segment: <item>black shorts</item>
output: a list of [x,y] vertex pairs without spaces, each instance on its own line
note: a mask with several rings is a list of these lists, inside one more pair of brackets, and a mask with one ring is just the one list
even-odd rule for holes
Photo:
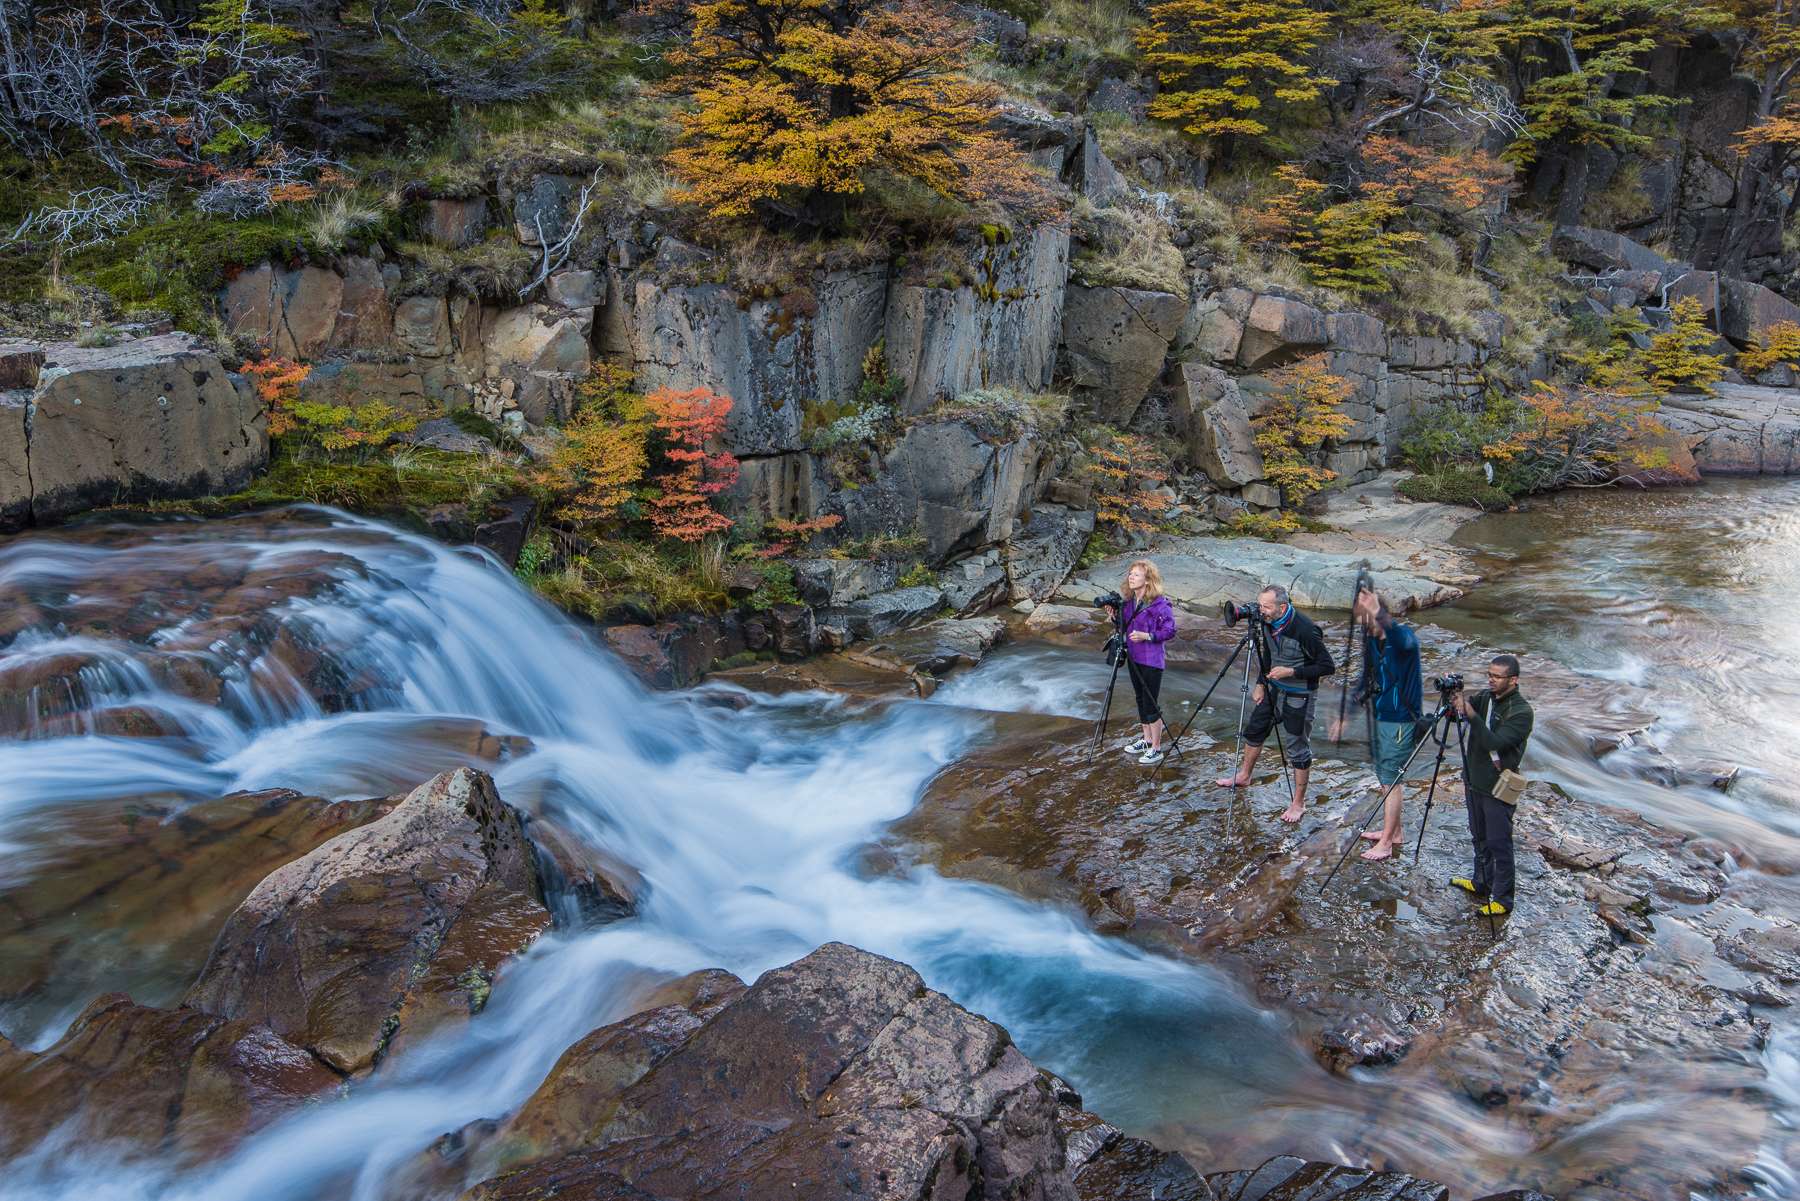
[[1310,692],[1299,694],[1286,693],[1272,687],[1265,688],[1264,699],[1254,706],[1243,731],[1245,741],[1251,745],[1262,746],[1273,728],[1276,704],[1281,706],[1283,728],[1288,736],[1284,750],[1290,764],[1297,769],[1310,767],[1312,760],[1310,733],[1314,714],[1315,694]]
[[1127,661],[1141,724],[1149,725],[1161,720],[1159,701],[1160,687],[1164,669],[1143,666]]

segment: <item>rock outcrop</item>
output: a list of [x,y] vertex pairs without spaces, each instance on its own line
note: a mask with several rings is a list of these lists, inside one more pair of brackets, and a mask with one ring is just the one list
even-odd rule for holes
[[[1469,850],[1453,777],[1443,782],[1424,834],[1422,866],[1362,863],[1353,857],[1322,899],[1317,892],[1374,800],[1350,769],[1315,765],[1309,817],[1295,830],[1273,820],[1285,803],[1279,766],[1270,764],[1243,793],[1208,787],[1227,759],[1193,734],[1181,767],[1149,792],[1142,775],[1086,762],[1089,727],[1077,721],[1050,735],[1041,721],[1022,726],[942,773],[892,837],[922,848],[940,870],[1081,908],[1097,928],[1238,971],[1265,1000],[1288,1008],[1329,1070],[1389,1068],[1395,1088],[1433,1090],[1489,1108],[1509,1107],[1509,1120],[1541,1141],[1576,1133],[1644,1086],[1621,1084],[1626,1065],[1706,1136],[1683,1142],[1684,1190],[1730,1180],[1756,1153],[1766,1117],[1754,1098],[1763,1028],[1743,1000],[1787,990],[1786,923],[1764,947],[1739,951],[1732,916],[1770,878],[1755,870],[1733,875],[1735,856],[1762,853],[1662,831],[1632,815],[1534,788],[1518,809],[1520,905],[1495,940],[1459,892],[1434,884],[1466,868]],[[1517,1181],[1554,1193],[1604,1179],[1603,1197],[1671,1196],[1662,1123],[1625,1124],[1588,1157],[1575,1144],[1552,1179]],[[1293,1182],[1293,1192],[1250,1190],[1242,1196],[1335,1196],[1356,1174],[1288,1164],[1272,1175]],[[1282,1150],[1279,1138],[1252,1131],[1212,1153],[1248,1162]],[[1379,1121],[1343,1146],[1350,1158],[1383,1161]],[[1715,958],[1685,949],[1708,940],[1767,978],[1737,978]],[[1658,949],[1675,920],[1685,948],[1678,964]],[[1448,1182],[1463,1196],[1496,1179],[1477,1173]],[[1442,1196],[1436,1184],[1421,1192],[1347,1192],[1349,1196]],[[1421,812],[1424,782],[1409,787],[1409,813]],[[1213,702],[1218,714],[1235,715],[1235,701]],[[1217,734],[1229,715],[1199,725]],[[1630,855],[1594,853],[1627,845]]]
[[159,498],[196,496],[239,488],[268,460],[267,420],[248,382],[226,371],[216,354],[199,339],[175,333],[90,347],[69,343],[45,343],[35,356],[12,352],[11,388],[0,391],[0,529],[55,520],[100,505]]
[[185,1004],[208,1014],[263,1024],[345,1074],[368,1070],[397,1045],[481,1009],[494,973],[505,959],[521,951],[551,924],[534,858],[518,814],[499,799],[488,776],[465,768],[445,773],[420,786],[384,818],[341,835],[265,878],[229,918]]
[[473,1201],[542,1196],[544,1190],[676,1200],[701,1195],[834,1197],[856,1192],[894,1198],[958,1197],[972,1189],[1029,1201],[1075,1201],[1054,1090],[1001,1029],[928,989],[910,967],[840,944],[827,944],[798,962],[766,973],[747,989],[711,973],[682,983],[683,998],[591,1034],[570,1049],[527,1105],[488,1134],[469,1132],[452,1141]]
[[1800,407],[1792,390],[1720,383],[1714,395],[1678,394],[1666,397],[1656,416],[1658,421],[1672,431],[1686,437],[1693,460],[1702,475],[1788,475],[1800,470]]

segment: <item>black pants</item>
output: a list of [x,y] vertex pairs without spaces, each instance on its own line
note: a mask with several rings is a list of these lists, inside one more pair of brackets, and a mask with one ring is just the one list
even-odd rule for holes
[[1142,666],[1128,659],[1126,667],[1130,675],[1141,724],[1150,725],[1162,720],[1159,705],[1160,684],[1165,669]]
[[1509,913],[1513,909],[1515,897],[1515,875],[1512,830],[1514,808],[1488,794],[1468,789],[1465,796],[1474,851],[1474,867],[1471,879],[1477,894],[1487,896],[1505,906]]

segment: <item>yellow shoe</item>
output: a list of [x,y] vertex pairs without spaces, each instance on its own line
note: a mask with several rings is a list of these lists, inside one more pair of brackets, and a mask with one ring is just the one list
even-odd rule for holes
[[1453,878],[1449,881],[1452,886],[1459,888],[1472,895],[1480,896],[1485,894],[1479,893],[1471,880],[1466,878]]
[[1478,907],[1477,913],[1490,916],[1504,916],[1509,912],[1504,904],[1492,901]]

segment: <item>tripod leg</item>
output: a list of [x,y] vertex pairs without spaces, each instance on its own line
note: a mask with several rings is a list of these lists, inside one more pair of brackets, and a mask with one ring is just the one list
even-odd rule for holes
[[[1179,731],[1168,744],[1171,753],[1175,752],[1199,713],[1203,709],[1237,657],[1249,643],[1249,635],[1245,634],[1214,678]],[[1162,766],[1158,765],[1157,771],[1153,773],[1152,780],[1159,774]]]
[[[1430,730],[1420,740],[1402,766],[1392,788],[1401,788],[1408,772],[1420,753],[1431,740]],[[1384,808],[1390,788],[1379,786],[1376,804],[1357,827],[1356,834],[1360,835]],[[1350,851],[1355,849],[1359,839],[1354,836],[1347,845],[1337,864],[1320,887],[1321,894],[1327,889],[1335,876],[1347,860]],[[1434,717],[1431,729],[1435,729],[1436,721]]]
[[1422,842],[1435,794],[1435,789],[1440,775],[1448,740],[1448,727],[1440,733],[1435,728],[1429,736],[1438,743],[1438,750],[1415,847],[1415,867],[1419,861],[1422,848]]
[[1102,743],[1105,729],[1110,713],[1110,708],[1116,685],[1119,663],[1115,661],[1105,696],[1102,712],[1096,724],[1088,758],[1090,764],[1094,761]]

